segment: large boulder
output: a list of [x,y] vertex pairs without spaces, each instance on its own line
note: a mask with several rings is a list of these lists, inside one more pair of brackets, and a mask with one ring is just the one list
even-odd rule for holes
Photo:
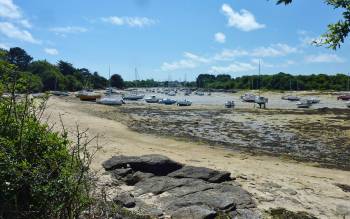
[[[219,214],[231,215],[235,218],[259,218],[256,206],[250,194],[242,188],[230,178],[230,173],[202,167],[186,166],[173,161],[166,157],[159,155],[147,155],[138,157],[115,156],[103,163],[103,167],[111,173],[118,181],[130,186],[132,190],[127,189],[129,193],[120,194],[115,197],[114,201],[128,208],[133,207],[140,210],[148,215],[158,217],[161,215],[169,215],[173,218],[191,218],[195,219],[214,218]],[[131,191],[133,195],[129,195]]]
[[168,174],[169,177],[180,178],[186,178],[201,179],[209,182],[216,183],[220,183],[222,182],[231,180],[230,176],[230,172],[223,171],[219,171],[203,167],[187,166],[185,166],[180,169],[175,171]]
[[108,171],[116,169],[125,168],[130,168],[135,171],[147,172],[155,175],[162,176],[166,175],[183,167],[183,165],[168,158],[164,156],[160,155],[156,155],[150,154],[152,155],[146,155],[138,157],[134,156],[114,156],[108,160],[101,165]]

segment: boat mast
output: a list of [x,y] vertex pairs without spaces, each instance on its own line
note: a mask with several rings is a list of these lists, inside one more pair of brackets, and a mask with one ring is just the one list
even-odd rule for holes
[[260,58],[259,61],[259,78],[258,82],[259,96],[260,98],[260,94],[261,92],[260,93],[261,79],[261,67]]
[[350,91],[350,73],[348,73],[347,82],[347,91]]
[[135,85],[136,89],[138,85],[138,79],[139,81],[138,76],[138,72],[136,66],[135,69]]
[[109,95],[113,94],[112,93],[111,80],[110,68],[110,64],[109,67]]

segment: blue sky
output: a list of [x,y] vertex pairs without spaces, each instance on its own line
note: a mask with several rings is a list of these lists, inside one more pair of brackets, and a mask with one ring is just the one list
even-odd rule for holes
[[193,80],[199,73],[226,73],[234,77],[248,74],[258,74],[258,59],[262,64],[262,73],[270,74],[282,71],[295,74],[327,73],[349,72],[349,40],[337,51],[310,45],[311,41],[317,39],[325,31],[328,24],[341,18],[341,11],[332,9],[319,0],[296,0],[291,6],[276,6],[274,0],[222,0],[102,0],[0,0],[0,47],[7,48],[18,46],[23,48],[36,59],[46,59],[54,64],[59,60],[66,60],[78,67],[85,67],[93,71],[98,71],[101,75],[108,76],[108,68],[110,64],[112,73],[119,73],[127,80],[135,79],[134,70],[136,66],[141,79],[153,78],[157,80],[185,80]]

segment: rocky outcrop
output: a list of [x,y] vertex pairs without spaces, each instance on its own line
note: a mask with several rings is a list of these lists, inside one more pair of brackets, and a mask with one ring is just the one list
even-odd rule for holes
[[230,173],[228,172],[223,171],[219,171],[202,167],[186,166],[184,166],[184,167],[180,169],[169,174],[168,175],[168,176],[176,178],[186,178],[201,179],[210,182],[214,183],[218,183],[230,180]]
[[110,159],[103,163],[102,166],[107,170],[112,170],[124,168],[130,168],[135,171],[139,171],[143,172],[152,173],[156,175],[165,175],[178,169],[182,168],[182,165],[174,161],[173,161],[166,157],[161,155],[145,155],[140,157],[132,156],[114,156]]
[[215,218],[218,214],[233,218],[260,218],[259,214],[253,201],[250,194],[239,186],[236,182],[231,179],[229,172],[215,170],[202,167],[186,166],[160,155],[146,155],[138,157],[115,156],[103,163],[103,167],[111,174],[121,187],[124,184],[131,186],[128,190],[115,195],[114,202],[126,208],[143,212],[148,215],[155,217],[160,217],[169,216],[172,218],[192,218],[194,219]]

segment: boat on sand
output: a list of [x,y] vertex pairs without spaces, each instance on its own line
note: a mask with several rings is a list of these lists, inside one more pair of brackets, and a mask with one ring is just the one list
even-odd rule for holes
[[302,100],[296,103],[296,104],[298,108],[310,108],[312,104],[309,100],[303,99],[305,100]]
[[161,100],[160,99],[159,103],[167,105],[171,105],[176,103],[176,100],[170,99],[171,98],[166,98]]
[[95,100],[101,98],[101,95],[97,93],[93,92],[85,92],[83,93],[79,96],[79,97],[81,101],[97,101]]
[[235,106],[235,105],[234,101],[228,101],[225,103],[225,107],[228,108],[234,108]]
[[121,97],[113,96],[107,96],[96,100],[96,103],[106,105],[120,105],[125,104],[125,103]]
[[145,101],[148,103],[157,103],[161,100],[154,95],[146,98],[145,97]]
[[180,106],[191,106],[192,104],[192,102],[188,100],[184,99],[186,100],[177,101],[177,105]]

